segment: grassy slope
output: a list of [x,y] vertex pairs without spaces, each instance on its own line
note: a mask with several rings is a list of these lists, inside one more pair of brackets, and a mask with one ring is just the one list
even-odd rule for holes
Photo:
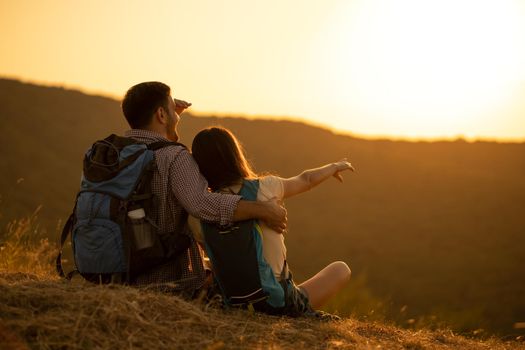
[[299,318],[274,317],[237,310],[224,310],[219,308],[217,302],[206,304],[198,300],[188,302],[176,296],[148,290],[115,285],[95,286],[75,277],[70,283],[54,276],[52,263],[55,251],[45,240],[34,240],[41,236],[35,225],[36,218],[33,216],[16,221],[3,232],[4,241],[0,250],[0,350],[53,349],[215,349],[426,349],[525,349],[525,343],[516,341],[504,341],[493,338],[480,341],[457,336],[449,330],[404,330],[379,322],[362,322],[349,317],[340,321],[322,322],[318,320]]
[[220,349],[224,348],[267,349],[369,349],[373,348],[400,349],[525,349],[525,345],[514,342],[504,342],[493,339],[483,341],[467,339],[456,335],[449,331],[403,330],[376,322],[362,322],[347,318],[338,322],[321,322],[316,320],[283,318],[253,314],[243,311],[226,311],[195,302],[187,302],[177,297],[120,286],[93,286],[80,281],[71,283],[34,275],[19,273],[0,273],[0,349],[92,349],[96,348],[107,349]]
[[[194,118],[186,116],[180,126],[182,141],[189,145],[196,130],[213,123],[220,123],[232,129],[241,139],[258,169],[275,171],[284,176],[348,155],[359,171],[348,176],[342,186],[333,181],[288,202],[290,232],[286,237],[289,250],[289,260],[298,280],[308,277],[329,262],[338,259],[349,261],[355,277],[349,290],[333,308],[346,313],[368,314],[377,300],[392,300],[390,317],[402,323],[427,316],[445,320],[457,330],[470,331],[481,329],[506,335],[517,333],[512,328],[514,322],[525,321],[525,279],[520,278],[525,261],[525,181],[525,144],[445,142],[411,142],[371,141],[340,135],[299,123],[270,121],[252,121],[230,118]],[[41,222],[52,230],[47,236],[54,238],[57,218],[66,218],[78,186],[82,154],[93,141],[112,132],[122,132],[126,127],[116,101],[57,88],[48,88],[0,79],[0,149],[5,150],[0,160],[0,195],[4,198],[0,213],[10,218],[20,218],[42,203]]]

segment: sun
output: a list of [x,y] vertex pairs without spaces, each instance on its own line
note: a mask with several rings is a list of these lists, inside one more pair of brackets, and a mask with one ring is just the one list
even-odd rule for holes
[[390,1],[369,0],[352,2],[331,21],[331,41],[327,43],[327,57],[330,61],[331,76],[338,85],[339,97],[356,113],[376,120],[378,131],[382,126],[388,134],[422,137],[442,136],[456,133],[469,134],[465,131],[497,112],[525,77],[525,11],[520,1],[504,0],[491,1],[441,0],[402,0]]

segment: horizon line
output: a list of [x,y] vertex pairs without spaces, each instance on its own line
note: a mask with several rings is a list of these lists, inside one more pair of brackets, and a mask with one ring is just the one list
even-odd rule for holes
[[[185,112],[195,117],[207,117],[226,118],[269,121],[286,121],[300,123],[325,130],[329,131],[336,135],[345,136],[362,139],[369,141],[418,142],[465,142],[470,143],[481,142],[504,143],[514,143],[518,144],[525,143],[525,136],[521,138],[505,137],[465,136],[461,134],[450,136],[416,136],[377,134],[370,134],[356,133],[349,130],[339,129],[323,123],[310,120],[302,117],[292,116],[264,115],[233,112],[203,111],[194,110]],[[0,79],[16,81],[25,84],[43,87],[60,89],[79,92],[85,95],[110,99],[120,103],[122,97],[109,92],[92,89],[87,88],[73,84],[34,80],[17,76],[0,75]]]
[[449,136],[420,137],[414,136],[401,136],[382,134],[364,134],[336,128],[329,125],[313,121],[299,117],[263,115],[229,112],[188,111],[187,113],[194,117],[201,118],[225,118],[250,120],[271,121],[284,121],[304,124],[316,128],[328,131],[336,135],[362,139],[369,141],[382,141],[405,142],[463,142],[472,143],[479,142],[502,143],[513,143],[518,144],[525,143],[525,137],[521,138],[499,138],[479,136],[468,136],[460,134]]

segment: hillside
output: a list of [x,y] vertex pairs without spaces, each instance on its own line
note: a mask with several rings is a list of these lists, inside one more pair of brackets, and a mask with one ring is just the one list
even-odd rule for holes
[[351,317],[335,321],[324,321],[308,318],[273,317],[240,310],[222,309],[218,300],[213,299],[206,301],[202,298],[188,301],[167,293],[161,293],[150,288],[140,289],[116,285],[95,286],[76,277],[69,281],[59,279],[54,273],[53,268],[55,249],[42,236],[42,232],[35,227],[35,217],[31,216],[17,221],[1,232],[4,239],[0,253],[0,350],[55,349],[217,349],[372,349],[525,349],[522,337],[504,340],[492,337],[481,340],[469,339],[458,335],[446,328],[433,329],[403,330],[385,322],[361,321]]
[[483,341],[470,340],[456,335],[449,331],[410,331],[375,322],[362,322],[351,319],[345,319],[339,322],[324,322],[305,318],[295,319],[266,316],[235,310],[224,311],[207,304],[186,302],[178,297],[118,286],[96,286],[83,283],[68,283],[21,273],[1,273],[0,278],[0,349],[20,350],[25,349],[154,349],[357,349],[383,348],[388,349],[525,349],[523,344],[492,339]]
[[[347,175],[343,185],[333,181],[286,203],[289,213],[289,232],[286,237],[290,263],[298,280],[304,279],[332,260],[346,260],[352,268],[354,281],[347,291],[331,305],[330,309],[368,319],[389,319],[403,326],[445,324],[468,334],[515,336],[524,333],[512,325],[525,321],[525,280],[522,276],[525,263],[525,144],[481,142],[397,142],[385,140],[367,140],[342,135],[297,122],[185,116],[179,128],[183,143],[190,144],[194,134],[203,127],[217,123],[232,129],[243,143],[257,169],[291,177],[305,168],[348,157],[357,169],[357,173]],[[67,217],[78,186],[83,153],[94,140],[127,129],[117,101],[57,88],[42,87],[9,80],[0,80],[0,129],[4,132],[0,144],[3,154],[0,160],[0,188],[3,222],[31,213],[38,205],[44,205],[39,214],[42,225],[49,228],[49,237],[56,238],[57,220]]]

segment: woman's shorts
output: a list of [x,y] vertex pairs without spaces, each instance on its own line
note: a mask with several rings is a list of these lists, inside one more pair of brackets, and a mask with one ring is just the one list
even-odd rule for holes
[[300,316],[309,313],[314,312],[309,302],[308,296],[305,291],[301,288],[295,285],[294,281],[290,279],[286,282],[288,282],[288,287],[286,291],[287,293],[285,309],[285,314],[291,316]]
[[264,301],[261,301],[253,304],[254,309],[257,311],[266,313],[272,315],[285,315],[293,317],[297,317],[314,313],[314,311],[310,305],[308,297],[304,291],[294,283],[290,274],[290,276],[287,280],[280,282],[286,294],[285,302],[285,306],[280,308],[273,307]]

